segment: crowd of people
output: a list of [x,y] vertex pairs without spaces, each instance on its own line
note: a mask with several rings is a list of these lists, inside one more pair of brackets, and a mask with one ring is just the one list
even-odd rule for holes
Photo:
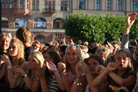
[[59,41],[53,41],[49,43],[45,43],[43,46],[38,40],[31,41],[31,32],[28,28],[24,27],[20,28],[16,31],[16,38],[11,39],[9,35],[5,33],[0,34],[0,90],[3,92],[138,92],[138,44],[132,45],[129,41],[129,34],[131,26],[135,23],[136,13],[132,13],[127,16],[126,25],[122,38],[122,40],[107,42],[107,44],[93,43],[84,42],[74,43],[72,39],[70,39],[68,44],[62,39]]

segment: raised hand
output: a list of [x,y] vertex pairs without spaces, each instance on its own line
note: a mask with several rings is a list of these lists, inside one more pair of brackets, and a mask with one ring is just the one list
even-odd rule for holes
[[50,62],[46,62],[46,66],[50,71],[55,72],[57,71],[57,69],[54,63]]
[[7,66],[10,65],[11,65],[11,63],[9,57],[7,55],[3,54],[3,57],[2,55],[1,60],[6,62]]
[[13,70],[17,73],[21,73],[22,75],[22,77],[25,73],[25,72],[22,68],[18,66],[14,66],[14,69]]
[[86,63],[82,62],[81,64],[81,68],[84,73],[87,74],[89,72],[88,67]]
[[127,18],[127,26],[130,27],[132,26],[135,20],[135,18],[137,14],[136,12],[133,13],[128,15]]
[[110,71],[112,71],[116,69],[117,68],[117,64],[113,62],[109,62],[107,66],[107,69]]
[[80,77],[82,73],[81,65],[80,62],[78,62],[75,67],[76,73],[78,78],[79,77]]
[[96,68],[96,69],[97,74],[101,74],[104,70],[106,68],[102,65],[98,65]]
[[109,42],[107,40],[107,44],[109,48],[111,53],[113,53],[113,49],[114,49],[113,45]]
[[65,73],[66,71],[66,67],[65,63],[59,62],[57,66],[57,70],[58,69],[60,73]]
[[38,65],[37,72],[38,77],[40,78],[44,78],[44,68],[41,68],[40,65]]

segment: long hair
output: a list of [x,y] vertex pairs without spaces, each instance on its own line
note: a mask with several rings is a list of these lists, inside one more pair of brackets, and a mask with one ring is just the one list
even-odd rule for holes
[[126,72],[133,72],[134,70],[134,68],[131,61],[130,56],[127,50],[123,49],[120,50],[119,49],[113,57],[113,61],[114,63],[116,59],[118,54],[121,52],[124,52],[125,53],[127,58],[128,58],[128,65],[127,69],[128,71]]
[[78,60],[76,60],[80,62],[84,60],[85,56],[84,54],[83,56],[83,53],[80,47],[76,45],[71,45],[67,47],[65,51],[64,63],[65,61],[67,71],[69,71],[71,69],[70,65],[67,60],[67,52],[70,48],[74,48],[75,47],[77,51],[78,55]]
[[[13,39],[12,38],[11,43],[14,43],[15,42],[17,46],[18,50],[17,55],[18,62],[16,61],[19,66],[25,61],[24,56],[24,45],[23,44],[19,39],[15,38],[16,39]],[[9,56],[11,60],[13,59],[11,58],[13,57]],[[12,62],[13,62],[13,61],[12,60]]]

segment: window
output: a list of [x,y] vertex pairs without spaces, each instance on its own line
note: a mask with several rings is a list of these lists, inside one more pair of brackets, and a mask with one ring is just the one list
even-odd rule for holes
[[16,18],[15,23],[15,27],[27,27],[27,20],[21,17],[20,18]]
[[23,0],[20,0],[20,9],[23,9]]
[[63,19],[59,18],[58,18],[54,20],[53,23],[53,28],[58,29],[56,28],[61,29],[63,28]]
[[47,1],[45,1],[45,11],[49,10],[47,8]]
[[133,11],[138,11],[138,2],[134,1],[133,2]]
[[100,0],[96,0],[96,10],[100,10]]
[[35,10],[35,1],[33,1],[32,5],[32,9]]
[[111,10],[111,0],[107,0],[107,10]]
[[49,1],[49,11],[51,11],[51,1]]
[[52,7],[53,5],[52,10],[55,11],[55,1],[53,1],[53,3]]
[[5,3],[5,8],[8,8],[8,0],[6,0]]
[[2,22],[1,20],[2,25],[1,23],[2,28],[8,28],[8,19],[4,17],[2,17]]
[[122,1],[120,0],[118,0],[118,11],[122,11]]
[[26,0],[26,9],[28,9],[28,3],[29,5],[28,1],[29,0]]
[[86,9],[86,1],[84,0],[79,0],[79,9]]
[[10,0],[10,4],[9,7],[11,10],[12,6],[12,0]]
[[35,21],[34,27],[37,28],[46,28],[46,20],[42,18],[37,18],[33,21]]
[[64,0],[65,1],[61,1],[61,11],[67,11],[68,3],[68,2]]
[[5,1],[1,0],[2,6],[3,9],[4,7],[4,2]]
[[36,6],[36,10],[39,10],[39,1],[37,1]]
[[49,1],[45,1],[45,11],[47,12],[51,12],[55,11],[55,0],[51,0]]

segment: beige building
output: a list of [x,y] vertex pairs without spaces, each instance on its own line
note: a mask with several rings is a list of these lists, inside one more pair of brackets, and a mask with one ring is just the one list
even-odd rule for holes
[[65,31],[63,28],[63,22],[67,15],[68,17],[69,13],[73,13],[74,14],[78,12],[83,12],[91,14],[95,14],[98,13],[102,15],[109,13],[113,15],[120,15],[124,14],[127,15],[132,12],[136,11],[137,13],[138,9],[138,0],[1,0],[2,4],[2,32],[6,32],[8,33],[10,32],[14,38],[15,31],[20,27],[24,26],[30,28],[30,29],[32,33],[32,40],[38,40],[41,42],[47,42],[51,41],[55,39],[61,39],[65,37],[64,33]]
[[65,18],[65,17],[69,15],[68,8],[68,0],[1,0],[2,4],[2,32],[11,33],[13,37],[15,36],[15,32],[19,27],[23,27],[23,26],[27,27],[31,30],[32,34],[32,40],[38,40],[41,42],[47,42],[51,41],[55,39],[58,40],[58,39],[62,39],[65,37],[64,34],[65,30],[63,28],[63,21]]
[[122,14],[126,15],[130,14],[130,13],[135,11],[136,13],[138,10],[138,0],[71,0],[71,4],[72,2],[70,12],[74,14],[78,12],[83,12],[91,14],[95,14],[97,13],[103,15],[107,13],[109,13],[113,15],[122,15]]

